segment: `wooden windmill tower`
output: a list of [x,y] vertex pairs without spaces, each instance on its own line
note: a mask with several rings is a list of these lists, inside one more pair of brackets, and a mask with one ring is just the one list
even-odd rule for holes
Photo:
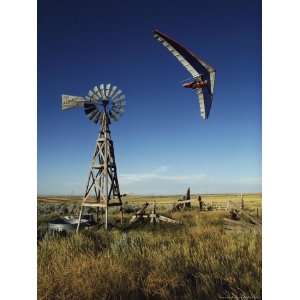
[[121,223],[123,218],[122,201],[119,186],[115,159],[113,142],[111,138],[110,128],[111,120],[117,121],[124,111],[125,103],[125,95],[115,86],[101,84],[89,91],[88,96],[84,97],[71,96],[67,95],[62,95],[62,110],[77,107],[83,107],[86,115],[93,122],[100,125],[100,131],[96,141],[96,146],[93,157],[86,187],[81,206],[77,229],[78,232],[84,207],[92,207],[97,209],[97,223],[99,220],[99,212],[100,208],[105,210],[105,228],[108,229],[108,208],[112,206],[120,206],[121,216]]

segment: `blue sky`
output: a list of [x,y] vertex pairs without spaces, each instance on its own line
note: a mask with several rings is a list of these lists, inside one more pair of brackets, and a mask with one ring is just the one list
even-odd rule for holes
[[[115,148],[121,193],[166,194],[183,193],[189,185],[194,193],[261,192],[261,2],[256,0],[167,1],[74,1],[43,0],[38,3],[38,194],[83,194],[98,128],[86,118],[82,108],[61,112],[61,94],[84,95],[96,84],[112,82],[123,90],[127,98],[126,112],[118,123],[113,123],[111,127]],[[189,77],[188,73],[168,51],[152,37],[152,30],[156,28],[173,37],[217,69],[214,101],[209,119],[204,121],[200,117],[198,101],[194,92],[181,87],[180,81]]]

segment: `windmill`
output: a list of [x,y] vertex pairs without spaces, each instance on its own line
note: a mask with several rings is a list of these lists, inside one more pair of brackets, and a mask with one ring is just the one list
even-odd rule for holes
[[117,121],[124,112],[125,103],[125,96],[121,90],[109,83],[107,84],[100,84],[89,91],[87,96],[83,97],[78,96],[62,95],[62,110],[78,107],[83,107],[87,118],[96,124],[100,124],[100,130],[96,142],[96,147],[93,156],[89,173],[88,180],[82,202],[78,221],[77,232],[78,232],[84,207],[92,207],[97,209],[97,224],[99,220],[99,212],[100,208],[105,210],[105,228],[108,229],[108,207],[115,206],[120,206],[121,216],[121,223],[123,218],[122,201],[122,197],[120,193],[115,159],[113,142],[111,137],[110,128],[111,121]]

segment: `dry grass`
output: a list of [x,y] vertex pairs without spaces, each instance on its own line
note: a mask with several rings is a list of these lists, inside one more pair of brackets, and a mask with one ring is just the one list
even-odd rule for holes
[[[252,297],[259,299],[261,295],[261,236],[259,232],[251,231],[229,234],[224,232],[222,223],[225,212],[200,212],[196,209],[190,211],[173,213],[172,217],[183,220],[184,226],[169,225],[141,226],[127,231],[115,229],[109,232],[102,231],[94,232],[84,232],[64,238],[46,238],[39,243],[38,250],[38,299],[75,299],[85,300],[94,299],[211,299],[220,299],[220,297],[234,297],[231,299],[248,299]],[[255,206],[261,204],[256,202]]]

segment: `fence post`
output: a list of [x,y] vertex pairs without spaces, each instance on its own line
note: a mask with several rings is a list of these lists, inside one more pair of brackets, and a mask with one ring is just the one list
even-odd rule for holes
[[203,208],[203,204],[201,196],[199,194],[198,199],[199,205],[199,209],[201,212]]
[[244,204],[243,193],[241,193],[241,209],[244,210]]

